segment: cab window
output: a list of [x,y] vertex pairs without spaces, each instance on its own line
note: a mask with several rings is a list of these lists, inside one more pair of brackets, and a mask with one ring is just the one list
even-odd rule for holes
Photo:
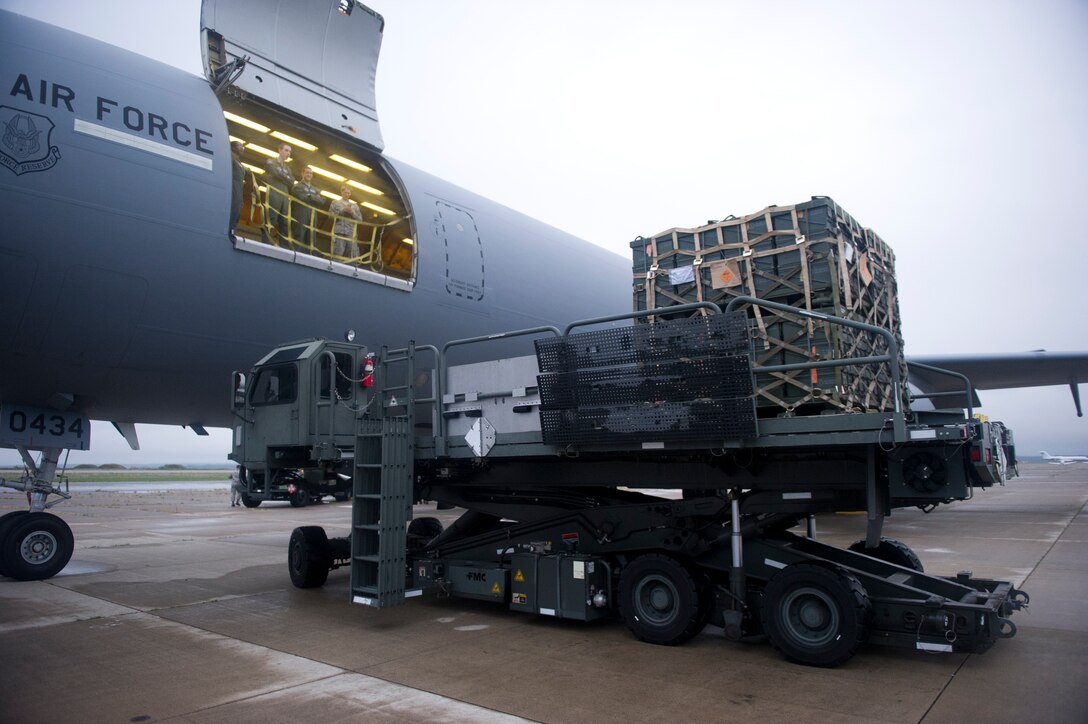
[[297,370],[294,364],[262,368],[258,372],[251,388],[250,399],[250,404],[257,406],[283,404],[294,402],[297,398]]

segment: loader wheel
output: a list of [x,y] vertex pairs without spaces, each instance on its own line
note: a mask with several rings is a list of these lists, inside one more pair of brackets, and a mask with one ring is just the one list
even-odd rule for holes
[[70,528],[64,520],[50,513],[36,512],[10,518],[0,545],[0,567],[6,575],[21,581],[45,580],[60,572],[69,561],[74,549],[74,537]]
[[444,527],[439,519],[432,517],[421,517],[412,519],[409,523],[407,529],[407,535],[408,547],[411,549],[419,549],[424,548],[435,538],[444,531]]
[[290,538],[288,563],[290,576],[293,584],[299,588],[319,587],[326,582],[332,563],[331,547],[324,529],[318,526],[305,526],[294,529]]
[[290,505],[297,508],[304,507],[308,505],[310,501],[310,497],[306,490],[300,487],[297,487],[294,492],[290,493],[289,498]]
[[251,498],[248,494],[243,493],[241,496],[241,501],[243,505],[247,508],[256,508],[260,506],[263,500]]
[[629,629],[639,640],[662,645],[677,645],[687,641],[699,633],[706,625],[708,598],[706,591],[684,565],[672,558],[657,554],[646,554],[636,559],[622,570],[620,581],[620,607],[622,618]]
[[840,569],[805,563],[798,563],[786,567],[771,578],[766,587],[763,616],[765,631],[773,646],[787,658],[801,664],[824,667],[838,666],[851,658],[867,640],[871,615],[871,603],[860,581],[852,575]]
[[865,547],[866,541],[862,539],[851,545],[848,550],[864,554],[881,561],[908,568],[920,573],[924,571],[923,565],[918,557],[910,547],[896,539],[886,538],[881,538],[877,548],[869,549]]

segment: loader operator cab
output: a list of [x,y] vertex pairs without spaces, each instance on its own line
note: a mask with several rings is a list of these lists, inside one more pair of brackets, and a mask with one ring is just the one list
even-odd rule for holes
[[229,457],[243,467],[243,504],[252,508],[267,500],[286,500],[296,507],[316,502],[328,495],[346,501],[351,491],[352,422],[360,406],[365,406],[368,398],[364,384],[368,361],[366,348],[318,339],[286,344],[272,351],[257,363],[249,375],[236,371],[233,376],[232,405],[235,415],[234,447]]

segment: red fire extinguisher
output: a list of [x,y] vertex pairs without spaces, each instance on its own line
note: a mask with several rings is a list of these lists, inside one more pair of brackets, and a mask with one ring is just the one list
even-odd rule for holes
[[365,358],[362,370],[361,387],[370,387],[374,385],[373,376],[375,365],[375,353],[368,353]]

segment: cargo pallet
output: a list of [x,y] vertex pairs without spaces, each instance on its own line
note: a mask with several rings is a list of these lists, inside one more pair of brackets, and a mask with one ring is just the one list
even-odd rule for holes
[[[959,410],[909,413],[896,404],[891,411],[761,419],[754,413],[753,377],[776,369],[753,366],[748,316],[703,302],[679,310],[704,312],[696,317],[665,321],[657,308],[654,323],[601,328],[639,313],[463,340],[436,347],[383,350],[372,398],[355,408],[352,531],[350,537],[329,539],[321,527],[297,528],[289,544],[289,572],[296,587],[320,586],[334,568],[351,567],[351,601],[381,609],[427,593],[494,601],[513,610],[584,621],[618,615],[637,638],[654,644],[679,645],[713,622],[732,640],[764,634],[783,655],[804,665],[835,666],[847,661],[867,640],[929,651],[981,652],[1016,630],[1009,616],[1029,599],[1008,582],[928,575],[909,547],[880,535],[884,517],[900,506],[933,506],[970,497],[974,489],[1002,482],[1006,468],[987,463],[1002,439]],[[888,354],[805,363],[826,367],[882,363],[901,400],[900,360],[893,333],[858,322],[799,309],[792,313],[883,337]],[[846,551],[816,541],[812,515],[845,510],[866,510],[867,536]],[[455,347],[535,336],[535,355],[450,366]],[[466,511],[445,530],[435,518],[411,519],[411,504],[425,499]],[[683,491],[678,500],[653,493],[662,488]],[[271,359],[302,358],[282,347]],[[747,298],[738,303],[766,306],[776,303]],[[806,536],[789,530],[806,523]]]
[[[834,358],[867,356],[887,351],[881,338],[867,332],[822,323],[819,319],[805,318],[788,311],[794,307],[850,319],[890,330],[902,347],[894,252],[874,231],[864,228],[829,197],[814,197],[809,202],[786,206],[771,206],[754,213],[692,228],[675,228],[632,242],[634,309],[643,310],[706,301],[725,307],[740,297],[757,298],[786,305],[778,310],[744,304],[754,324],[756,364],[773,365]],[[828,408],[841,412],[894,409],[887,369],[866,364],[850,367],[795,369],[787,372],[761,373],[756,380],[756,402],[762,417],[777,414],[819,414]]]

